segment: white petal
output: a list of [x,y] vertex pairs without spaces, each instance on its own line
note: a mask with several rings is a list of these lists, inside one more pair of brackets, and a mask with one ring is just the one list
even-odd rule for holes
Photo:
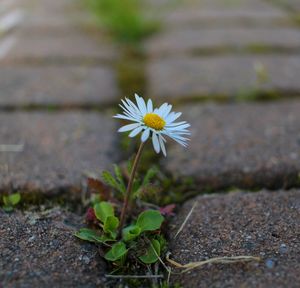
[[133,103],[130,99],[126,98],[126,100],[129,106],[130,106],[133,112],[134,110],[136,114],[142,117],[142,113],[138,107],[137,108],[136,104]]
[[142,124],[138,123],[133,123],[135,124],[129,124],[122,127],[117,131],[119,132],[126,132],[134,129],[140,126]]
[[123,105],[127,108],[127,110],[131,113],[136,117],[140,117],[142,116],[141,111],[140,112],[138,108],[130,99],[126,98],[125,97],[126,101],[127,102],[123,101],[122,100]]
[[148,99],[147,106],[147,111],[148,113],[152,113],[153,111],[153,104],[151,99]]
[[143,130],[143,127],[141,126],[136,128],[129,134],[129,137],[134,137],[138,134]]
[[179,126],[184,124],[188,124],[187,123],[186,121],[183,121],[179,122],[175,122],[167,124],[166,126],[171,127]]
[[115,118],[127,120],[132,121],[138,122],[138,120],[134,118],[125,116],[126,115],[118,114],[114,116],[113,117]]
[[157,135],[154,133],[153,133],[152,137],[152,141],[154,149],[156,152],[157,153],[161,152],[160,151],[160,147]]
[[172,105],[168,105],[163,112],[162,117],[165,119],[167,117],[171,110],[172,109]]
[[160,135],[158,136],[159,140],[161,149],[165,157],[167,156],[165,145],[163,139],[164,138]]
[[136,101],[140,111],[143,115],[147,113],[147,110],[145,102],[143,98],[138,96],[139,95],[135,94]]
[[180,112],[177,113],[171,112],[166,118],[165,120],[167,124],[169,124],[174,121],[182,115],[182,113]]
[[150,133],[150,129],[146,129],[142,134],[141,139],[142,142],[148,141],[147,140],[149,137]]
[[167,135],[178,143],[185,147],[187,146],[187,145],[186,141],[189,140],[185,138],[181,139],[177,136],[175,135]]
[[136,117],[138,115],[134,109],[130,106],[123,100],[121,100],[123,104],[123,107],[120,103],[119,105],[124,111],[125,112],[126,112],[133,116],[134,117]]
[[167,103],[165,103],[161,105],[158,109],[157,114],[162,117],[163,117],[163,115],[164,111],[168,108],[169,104]]
[[174,131],[179,130],[177,131],[184,130],[189,127],[190,127],[190,124],[186,123],[188,124],[179,125],[179,126],[165,128],[170,131]]

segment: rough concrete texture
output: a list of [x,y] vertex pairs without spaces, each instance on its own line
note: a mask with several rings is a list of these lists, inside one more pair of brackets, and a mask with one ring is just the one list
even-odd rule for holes
[[115,84],[116,82],[114,72],[111,67],[99,66],[95,67],[86,65],[82,66],[76,65],[36,67],[23,66],[16,67],[6,66],[0,68],[0,106],[13,106],[40,105],[44,106],[51,105],[74,106],[89,105],[105,105],[115,103],[119,98],[119,92]]
[[11,214],[6,214],[0,210],[0,232],[1,236],[0,243],[0,286],[9,288],[12,287],[50,287],[104,287],[105,265],[98,252],[98,248],[94,245],[79,240],[75,238],[74,233],[81,225],[82,219],[71,213],[65,212],[59,208],[37,213],[29,212],[24,214],[20,212],[14,212]]
[[75,35],[72,33],[63,35],[65,34],[35,35],[37,34],[29,35],[28,32],[23,35],[16,36],[16,43],[10,50],[3,61],[6,62],[37,61],[44,61],[59,60],[62,62],[80,59],[88,61],[90,58],[90,61],[112,60],[116,58],[116,53],[115,49],[104,42],[95,35],[87,35],[82,33]]
[[[274,91],[280,93],[300,93],[300,84],[298,80],[298,76],[300,72],[300,57],[297,55],[235,55],[219,56],[209,57],[191,57],[183,56],[159,58],[153,60],[148,64],[147,74],[149,78],[148,90],[148,94],[154,97],[171,100],[190,98],[199,98],[211,96],[234,97],[242,97],[246,94],[269,91]],[[259,80],[262,73],[264,77],[263,81]]]
[[296,14],[300,12],[300,2],[297,0],[280,0],[276,1],[278,5],[280,5],[282,7],[287,9],[288,11]]
[[178,144],[170,146],[168,159],[163,159],[163,163],[168,171],[178,177],[191,176],[197,184],[197,190],[214,190],[220,188],[243,187],[251,188],[264,187],[272,188],[287,187],[299,184],[300,160],[300,133],[300,101],[292,101],[269,103],[251,103],[245,104],[207,105],[196,104],[188,105],[175,109],[183,112],[183,118],[191,123],[191,143],[185,152]]
[[170,53],[196,52],[202,49],[227,49],[265,49],[269,48],[284,49],[296,49],[300,50],[300,29],[285,27],[279,27],[275,29],[272,27],[258,27],[252,28],[239,27],[235,25],[231,27],[207,28],[199,27],[183,29],[168,30],[149,40],[146,44],[146,50],[150,57],[151,57],[163,54],[170,55]]
[[[38,112],[0,113],[1,124],[0,133],[1,145],[11,145],[20,144],[24,145],[22,152],[0,152],[2,172],[0,178],[0,189],[3,190],[10,184],[17,189],[34,191],[37,190],[47,193],[55,193],[67,189],[79,189],[84,173],[89,172],[99,173],[104,169],[110,169],[112,164],[118,161],[119,156],[117,147],[115,122],[110,115],[105,115],[97,113],[73,112],[63,112],[44,113]],[[7,146],[1,149],[8,150]]]
[[[233,193],[224,195],[208,196],[200,196],[184,204],[176,218],[171,225],[172,230],[170,238],[171,242],[172,259],[184,264],[214,257],[246,255],[262,257],[260,263],[254,262],[245,264],[211,265],[196,269],[186,274],[173,276],[172,283],[179,283],[184,287],[279,287],[298,287],[300,280],[300,256],[299,252],[300,246],[299,236],[300,214],[300,191],[296,190],[272,192],[264,191],[257,193]],[[197,202],[196,208],[179,236],[175,240],[173,237],[195,202]]]
[[214,1],[208,0],[204,1],[200,0],[196,1],[182,1],[175,3],[171,1],[157,1],[149,0],[148,3],[157,10],[156,16],[161,16],[161,20],[169,30],[170,29],[192,24],[216,25],[215,24],[235,23],[240,25],[247,24],[255,25],[260,24],[275,24],[279,22],[289,22],[287,13],[283,10],[265,1],[242,0],[236,1],[222,1],[218,0]]

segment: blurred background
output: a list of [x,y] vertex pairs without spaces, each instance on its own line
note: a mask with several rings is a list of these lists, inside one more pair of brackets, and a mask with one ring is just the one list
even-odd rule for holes
[[[298,55],[300,45],[299,24],[299,3],[294,0],[187,0],[183,1],[127,0],[64,0],[60,1],[34,0],[2,0],[0,13],[1,48],[0,52],[1,62],[21,65],[21,69],[36,68],[68,68],[76,66],[85,69],[88,65],[112,72],[104,75],[92,75],[77,89],[77,93],[68,93],[67,79],[53,79],[47,83],[41,82],[45,79],[40,75],[40,87],[33,86],[30,75],[22,78],[24,86],[10,88],[0,99],[2,106],[62,105],[73,106],[114,104],[116,99],[112,94],[127,95],[137,92],[160,99],[176,100],[189,99],[233,99],[245,100],[263,98],[274,98],[284,95],[297,94],[299,90],[298,77],[299,70]],[[13,81],[4,71],[2,89],[8,87],[7,82]],[[105,88],[97,89],[95,84],[87,81],[105,82]],[[56,73],[49,71],[48,80]],[[48,86],[55,86],[54,90],[60,90],[56,93]],[[115,83],[107,83],[105,77]],[[66,78],[72,77],[68,72]]]

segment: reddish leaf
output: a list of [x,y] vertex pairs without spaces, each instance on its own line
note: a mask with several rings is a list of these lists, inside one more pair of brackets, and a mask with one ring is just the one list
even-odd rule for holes
[[99,193],[101,200],[109,200],[111,197],[109,188],[101,181],[97,179],[93,178],[88,178],[88,185],[89,189],[90,189],[95,192]]
[[89,207],[91,208],[88,208],[86,215],[86,221],[91,222],[93,222],[97,220],[95,213],[93,208]]
[[88,187],[93,190],[95,190],[99,192],[103,190],[104,188],[105,190],[105,186],[103,182],[97,179],[93,178],[89,178],[87,179],[88,181]]
[[170,204],[164,207],[160,207],[160,209],[159,210],[161,214],[167,216],[171,216],[175,215],[174,212],[173,212],[176,206],[175,204]]

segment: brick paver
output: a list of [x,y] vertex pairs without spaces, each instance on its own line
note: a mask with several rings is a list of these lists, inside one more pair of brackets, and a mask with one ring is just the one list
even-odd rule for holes
[[[220,96],[228,99],[242,96],[246,93],[254,93],[270,91],[280,93],[292,94],[296,95],[299,94],[300,88],[298,77],[300,70],[300,56],[288,55],[246,55],[236,56],[228,55],[226,56],[202,57],[195,58],[193,57],[169,57],[161,58],[151,61],[148,67],[147,73],[149,81],[149,95],[153,95],[153,97],[175,101],[180,99],[184,100],[189,98],[198,99],[209,97],[214,98]],[[261,83],[258,69],[262,69],[265,79]]]
[[[167,22],[160,32],[145,42],[145,51],[149,60],[147,65],[148,87],[148,94],[155,97],[170,99],[179,99],[195,98],[201,96],[233,96],[247,92],[257,92],[274,91],[282,95],[299,94],[300,90],[299,82],[295,75],[299,74],[300,36],[300,30],[291,11],[272,1],[251,1],[247,0],[239,1],[187,1],[161,10],[163,22]],[[258,83],[256,69],[252,66],[263,67],[268,77],[265,83]]]
[[[247,255],[261,257],[262,261],[244,264],[216,265],[205,266],[194,270],[186,274],[174,275],[172,282],[181,284],[185,287],[291,287],[297,287],[299,282],[300,260],[298,252],[300,248],[299,238],[300,190],[274,192],[262,191],[258,193],[233,193],[225,195],[209,196],[200,196],[186,203],[182,208],[171,225],[171,232],[170,236],[172,259],[184,264],[214,257]],[[179,236],[174,240],[174,236],[195,202],[198,202],[192,215]]]
[[260,187],[277,188],[299,185],[300,158],[300,117],[299,113],[300,101],[288,101],[286,102],[213,105],[192,104],[177,108],[191,124],[191,139],[189,147],[185,150],[177,144],[169,148],[169,155],[163,162],[168,171],[179,177],[186,176],[193,177],[198,191],[203,190],[210,191],[225,188],[240,187],[255,188]]
[[96,105],[101,108],[105,105],[116,103],[119,98],[119,91],[116,82],[115,72],[110,66],[76,65],[52,65],[47,66],[31,65],[26,65],[22,64],[17,66],[4,66],[0,67],[0,107],[18,107],[36,105],[45,106],[49,105],[64,106],[88,106],[92,107]]
[[0,227],[1,236],[0,243],[0,282],[2,287],[104,287],[104,281],[105,265],[97,250],[97,246],[79,240],[75,238],[74,234],[79,227],[83,227],[82,218],[74,214],[63,211],[63,209],[55,208],[56,209],[40,212],[28,212],[24,214],[20,212],[16,212],[10,215],[0,211],[0,216],[1,220]]
[[80,190],[81,184],[85,179],[84,174],[91,172],[99,175],[103,169],[110,169],[112,164],[119,160],[116,136],[117,136],[115,122],[110,115],[102,115],[98,113],[70,112],[63,112],[44,113],[38,112],[0,113],[1,124],[0,135],[2,145],[9,145],[24,144],[23,151],[18,153],[14,152],[0,152],[1,165],[0,188],[2,191],[11,184],[14,188],[29,191],[40,191],[47,194],[53,194],[68,190]]

